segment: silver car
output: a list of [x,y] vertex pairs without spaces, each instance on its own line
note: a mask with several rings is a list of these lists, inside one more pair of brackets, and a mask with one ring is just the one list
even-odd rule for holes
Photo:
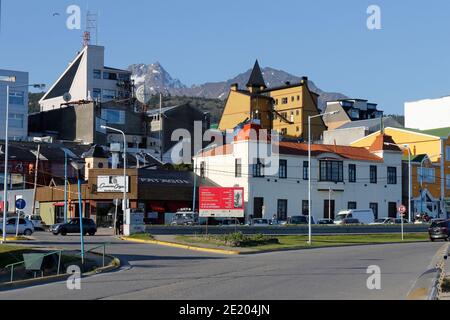
[[[32,222],[28,220],[21,218],[19,219],[18,234],[29,236],[33,234],[34,232],[34,227]],[[6,233],[9,234],[16,234],[16,228],[17,228],[16,224],[17,218],[10,218],[6,220]],[[0,222],[0,234],[4,233],[3,232],[3,219],[1,219]]]

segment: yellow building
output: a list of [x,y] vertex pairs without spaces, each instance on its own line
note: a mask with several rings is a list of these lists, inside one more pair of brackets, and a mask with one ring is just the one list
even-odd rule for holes
[[[403,145],[411,150],[412,158],[412,195],[414,208],[414,212],[419,213],[423,212],[435,217],[440,213],[444,213],[442,217],[446,217],[445,213],[450,214],[450,128],[444,128],[422,131],[412,129],[390,128],[385,128],[385,133],[393,138],[396,144]],[[380,132],[377,132],[352,143],[351,145],[355,147],[369,147]],[[406,194],[406,203],[408,190],[407,151],[405,151],[405,157],[406,173],[404,169],[405,184],[403,189]]]
[[[257,60],[245,89],[239,89],[238,84],[233,84],[230,91],[219,126],[219,131],[232,130],[238,125],[246,120],[258,120],[263,129],[272,130],[276,130],[282,135],[287,137],[307,139],[308,131],[308,117],[320,114],[318,107],[318,95],[310,91],[308,84],[308,80],[305,76],[300,83],[296,84],[287,83],[283,86],[271,88],[267,88]],[[326,127],[322,119],[319,117],[312,120],[311,131],[313,140],[317,140],[321,139],[323,131],[326,131]]]

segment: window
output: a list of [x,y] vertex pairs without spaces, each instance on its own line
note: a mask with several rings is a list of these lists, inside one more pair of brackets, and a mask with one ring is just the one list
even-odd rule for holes
[[22,114],[9,113],[9,126],[12,128],[16,128],[20,129],[24,128],[24,115]]
[[320,161],[320,181],[339,182],[343,182],[343,162],[341,161],[336,161],[327,160],[323,161]]
[[450,161],[450,146],[447,146],[446,149],[446,159],[445,157],[446,161]]
[[116,92],[117,91],[113,90],[104,89],[103,92],[102,98],[105,100],[112,100],[116,99]]
[[201,178],[204,178],[206,173],[206,164],[203,160],[200,165],[200,174]]
[[287,135],[287,128],[282,128],[281,131],[281,135]]
[[277,211],[277,219],[281,221],[286,221],[287,219],[288,200],[282,199],[280,200],[278,200]]
[[418,173],[417,174],[419,183],[423,182],[426,183],[435,183],[435,169],[433,168],[419,168],[417,169]]
[[119,80],[122,81],[130,81],[130,75],[128,74],[120,73],[118,77]]
[[378,219],[378,203],[370,203],[369,206],[370,210],[371,208],[374,214],[375,219]]
[[93,71],[93,75],[94,79],[101,79],[101,70],[95,69]]
[[261,162],[260,159],[257,159],[256,164],[253,164],[253,177],[258,177],[256,178],[264,177],[264,166]]
[[296,110],[296,115],[299,116],[300,112],[299,110]]
[[302,203],[302,215],[306,215],[305,216],[309,215],[309,201],[307,200],[303,200]]
[[279,163],[279,178],[282,179],[287,179],[287,160],[280,160]]
[[93,94],[92,98],[94,99],[98,99],[101,98],[101,89],[97,88],[94,88],[93,90]]
[[397,168],[395,167],[388,167],[387,170],[387,183],[393,185],[397,184]]
[[377,166],[370,166],[370,183],[372,184],[376,184],[377,182]]
[[357,202],[348,202],[348,210],[352,210],[353,208],[353,210],[357,209]]
[[23,91],[10,91],[9,96],[9,102],[10,104],[19,105],[24,105],[25,101],[25,95]]
[[275,101],[275,105],[278,105],[279,104],[279,100],[277,98]]
[[297,95],[297,101],[300,101],[300,95]]
[[354,164],[349,164],[349,182],[352,183],[356,183],[356,165]]
[[287,104],[288,102],[288,98],[282,98],[282,104]]
[[242,160],[240,159],[236,159],[235,162],[235,177],[242,177]]
[[117,80],[117,74],[115,73],[107,72],[103,72],[103,79],[108,80]]
[[125,124],[125,111],[120,110],[108,109],[103,109],[102,112],[102,119],[106,121],[109,124],[121,124],[121,125]]
[[303,164],[303,180],[308,180],[309,178],[309,163],[308,161],[304,161]]
[[295,101],[295,97],[293,95],[291,98],[291,102],[294,102]]
[[300,132],[300,127],[298,125],[296,128],[296,132]]

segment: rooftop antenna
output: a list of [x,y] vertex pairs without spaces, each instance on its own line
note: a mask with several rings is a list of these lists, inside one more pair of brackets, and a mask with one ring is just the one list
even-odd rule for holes
[[94,35],[95,37],[95,45],[98,45],[98,13],[92,13],[92,12],[88,10],[86,14],[86,29],[83,36],[83,45],[86,46],[91,44],[91,36]]

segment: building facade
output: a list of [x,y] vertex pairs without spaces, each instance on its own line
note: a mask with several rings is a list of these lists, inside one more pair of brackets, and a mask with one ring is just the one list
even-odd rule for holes
[[[237,84],[233,84],[230,91],[219,126],[219,130],[233,130],[237,126],[247,120],[258,121],[263,129],[275,130],[285,137],[307,139],[308,133],[308,117],[320,114],[318,107],[318,95],[312,92],[308,86],[308,80],[305,76],[300,83],[295,84],[287,83],[283,86],[272,88],[267,88],[257,60],[245,89],[240,89]],[[316,118],[312,120],[311,132],[313,140],[320,140],[326,127],[321,118]]]
[[27,72],[23,72],[6,70],[0,70],[0,139],[5,139],[5,128],[6,98],[7,86],[10,85],[9,102],[9,131],[8,138],[19,140],[26,138],[28,134],[28,94],[29,76]]
[[95,101],[106,102],[114,100],[126,100],[131,98],[133,94],[133,86],[131,80],[131,72],[114,68],[106,67],[104,63],[104,54],[105,48],[101,46],[86,45],[77,55],[67,68],[39,102],[42,111],[47,111],[56,109],[66,105],[67,102],[90,101]]
[[[413,161],[412,180],[413,200],[412,198],[413,212],[418,213],[423,212],[428,214],[433,217],[447,217],[450,213],[450,128],[421,131],[417,130],[397,128],[387,128],[383,131],[391,137],[398,145],[406,145],[410,148]],[[369,147],[381,132],[377,132],[354,142],[351,146],[362,147]],[[404,157],[404,166],[408,167],[408,155],[405,150]],[[423,205],[425,198],[431,204],[427,207]],[[404,192],[404,203],[408,203],[407,197],[407,192]],[[407,190],[408,184],[408,180],[404,180],[404,189]],[[405,179],[409,176],[407,168],[405,174]],[[422,181],[420,170],[424,172]]]
[[[196,173],[223,187],[243,187],[245,191],[246,207],[246,219],[262,217],[270,219],[275,216],[280,220],[286,220],[289,216],[308,215],[308,152],[307,143],[279,142],[278,151],[273,151],[271,165],[276,165],[276,173],[271,167],[270,174],[260,155],[255,156],[261,161],[255,160],[254,148],[273,150],[269,141],[259,141],[258,148],[247,132],[260,129],[252,125],[247,125],[231,144],[207,150],[195,157]],[[375,217],[397,217],[397,208],[402,199],[402,152],[396,147],[386,147],[383,142],[392,140],[387,136],[381,134],[369,149],[332,145],[313,145],[311,163],[312,197],[312,214],[315,219],[332,218],[341,210],[350,208],[373,209]]]

